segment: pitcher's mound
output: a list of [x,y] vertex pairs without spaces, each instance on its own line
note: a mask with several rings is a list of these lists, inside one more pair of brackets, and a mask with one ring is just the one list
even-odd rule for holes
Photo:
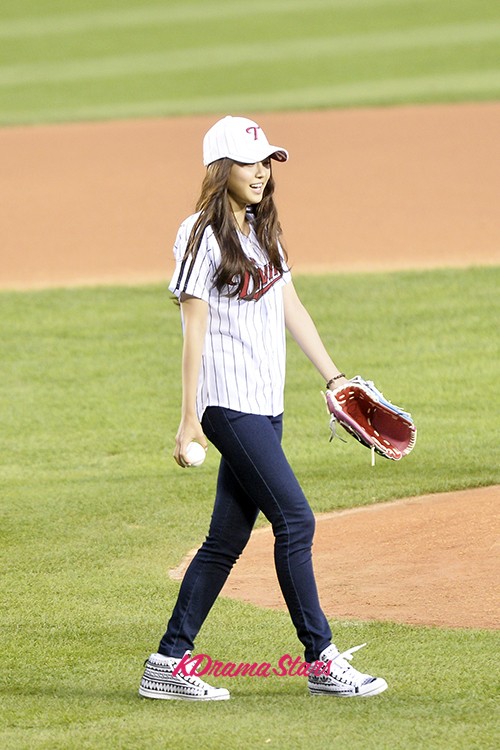
[[[498,558],[500,525],[498,512],[500,485],[472,490],[430,495],[326,514],[318,515],[313,552],[313,559],[322,606],[329,618],[388,621],[412,624],[494,629],[499,626],[498,588],[499,578]],[[273,536],[270,528],[256,529],[222,592],[224,596],[271,608],[286,609],[276,578],[273,559]],[[180,578],[193,554],[171,575]]]

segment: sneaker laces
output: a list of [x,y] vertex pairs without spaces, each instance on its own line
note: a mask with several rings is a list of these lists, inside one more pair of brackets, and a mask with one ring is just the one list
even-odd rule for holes
[[333,664],[340,669],[342,675],[348,675],[350,680],[354,683],[369,677],[369,675],[362,673],[357,670],[349,663],[352,658],[354,653],[367,645],[366,643],[353,647],[343,652],[339,653],[330,660],[328,657],[326,661],[331,661],[330,668],[330,675],[332,672],[332,666]]
[[204,689],[212,687],[205,682],[199,677],[195,674],[191,674],[187,675],[181,672],[175,677],[180,677],[182,681],[188,682],[190,684],[194,687],[200,689]]
[[[175,679],[180,678],[180,682],[186,682],[196,688],[201,689],[211,688],[211,686],[203,680],[195,673],[186,674],[182,669],[176,675]],[[175,669],[171,662],[166,666],[172,673]],[[186,651],[185,655],[187,654],[192,655],[191,651]],[[179,658],[174,661],[181,661],[181,658]]]
[[348,663],[353,657],[354,653],[367,645],[368,644],[364,643],[363,644],[353,647],[345,651],[340,653],[331,660],[339,665],[345,666],[348,669],[352,669],[352,666]]

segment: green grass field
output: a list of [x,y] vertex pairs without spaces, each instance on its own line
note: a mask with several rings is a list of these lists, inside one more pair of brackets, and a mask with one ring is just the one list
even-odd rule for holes
[[[163,286],[1,293],[0,377],[3,601],[1,621],[3,642],[1,746],[14,749],[123,748],[316,748],[320,736],[340,738],[348,748],[494,748],[494,676],[499,642],[495,632],[418,628],[389,624],[333,623],[336,641],[343,647],[370,642],[357,663],[386,677],[391,689],[380,698],[358,702],[310,699],[300,678],[230,679],[233,698],[228,704],[184,705],[139,700],[136,693],[144,659],[155,648],[178,588],[166,573],[205,536],[218,462],[213,447],[203,468],[190,472],[178,470],[170,456],[178,418],[180,345],[179,314]],[[412,412],[420,431],[417,445],[410,457],[397,464],[380,459],[372,470],[367,452],[355,442],[330,444],[318,377],[294,344],[290,343],[285,447],[316,512],[381,501],[400,496],[500,482],[495,426],[500,400],[495,385],[499,348],[495,345],[500,269],[476,270],[297,278],[296,284],[332,352],[350,373],[361,371]],[[200,635],[198,648],[224,661],[275,661],[284,653],[302,653],[287,615],[220,599]]]
[[3,0],[0,12],[0,124],[26,123],[235,111],[253,111],[441,101],[492,100],[500,96],[500,7],[496,0],[274,0],[255,0],[251,4],[233,0],[171,0],[122,0],[118,3],[107,0]]

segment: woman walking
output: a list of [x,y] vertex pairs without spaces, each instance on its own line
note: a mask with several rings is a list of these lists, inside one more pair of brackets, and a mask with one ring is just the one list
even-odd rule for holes
[[348,662],[356,648],[341,654],[332,642],[331,630],[319,602],[312,564],[311,549],[315,524],[313,513],[281,447],[285,364],[285,335],[287,330],[330,387],[347,381],[325,349],[314,323],[296,293],[280,239],[281,229],[273,196],[275,186],[271,161],[284,162],[289,158],[286,149],[270,145],[259,124],[245,118],[228,116],[217,122],[205,135],[203,146],[204,163],[207,168],[195,214],[181,225],[174,248],[176,268],[169,288],[180,301],[184,337],[182,363],[182,406],[174,457],[181,467],[188,465],[187,446],[193,440],[207,448],[207,438],[221,454],[214,508],[208,534],[185,574],[175,606],[157,651],[148,658],[139,693],[144,697],[164,699],[221,700],[230,698],[227,689],[212,687],[195,674],[186,674],[179,666],[183,655],[192,651],[197,634],[249,538],[259,511],[270,521],[275,538],[274,557],[279,583],[307,662],[327,665],[327,670],[311,670],[307,681],[310,694],[353,697],[378,694],[387,688],[385,680],[356,671]]

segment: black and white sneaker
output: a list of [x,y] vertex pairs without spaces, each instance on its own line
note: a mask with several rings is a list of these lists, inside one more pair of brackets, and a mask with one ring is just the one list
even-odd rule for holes
[[226,700],[230,698],[228,689],[212,687],[195,674],[186,675],[181,671],[174,675],[175,668],[181,660],[180,658],[167,657],[157,653],[151,655],[145,663],[145,668],[138,694],[143,697],[167,700],[171,699],[200,701],[217,700]]
[[333,644],[322,651],[318,661],[328,666],[325,672],[312,666],[308,679],[308,688],[311,695],[328,695],[342,697],[364,697],[376,695],[387,689],[387,684],[384,679],[359,672],[350,665],[348,660],[352,658],[353,653],[367,644],[363,644],[340,653]]

